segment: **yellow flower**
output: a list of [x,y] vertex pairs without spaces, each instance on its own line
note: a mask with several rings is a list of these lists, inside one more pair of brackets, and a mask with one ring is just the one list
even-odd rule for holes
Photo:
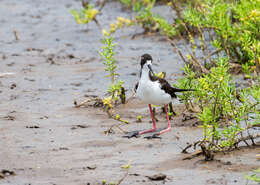
[[187,54],[186,56],[189,61],[191,59],[191,55]]
[[94,9],[92,9],[89,14],[89,18],[91,19],[95,18],[95,16],[100,12],[98,10]]
[[109,106],[107,107],[112,108],[113,107],[111,103],[112,97],[113,96],[109,96],[109,97],[106,98],[106,97],[102,100],[103,104]]
[[108,31],[104,29],[103,28],[102,33],[104,36],[109,36],[110,35]]
[[120,120],[120,115],[118,114],[116,114],[115,118],[116,120]]
[[132,24],[132,20],[121,17],[117,17],[118,24],[123,24],[128,26]]
[[[199,128],[204,128],[204,125],[198,125],[200,126],[196,126]],[[212,128],[212,125],[206,125],[206,128]]]
[[124,169],[129,169],[131,166],[130,162],[127,163],[129,164],[123,165],[120,167]]
[[125,19],[122,17],[117,17],[117,21],[120,22],[124,22]]
[[113,23],[111,24],[110,25],[110,32],[112,33],[116,31],[117,25]]
[[256,17],[260,16],[260,11],[256,10],[252,10],[249,16],[250,17]]

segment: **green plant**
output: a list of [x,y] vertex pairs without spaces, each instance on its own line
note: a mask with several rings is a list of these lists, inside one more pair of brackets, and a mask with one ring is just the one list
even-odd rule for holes
[[244,73],[244,77],[247,79],[249,79],[253,78],[252,74],[253,70],[252,68],[254,67],[248,65],[250,64],[246,63],[245,63],[241,65],[242,67],[242,72]]
[[104,60],[103,64],[106,66],[105,71],[109,73],[106,77],[110,78],[110,83],[108,88],[108,92],[111,96],[111,98],[107,99],[106,100],[106,104],[111,105],[110,107],[112,107],[111,101],[117,102],[119,99],[122,92],[122,90],[124,82],[121,80],[117,80],[117,78],[116,77],[120,75],[117,72],[116,74],[116,69],[117,67],[115,63],[114,52],[115,43],[113,43],[113,37],[111,36],[106,36],[104,37],[106,38],[102,39],[102,43],[105,45],[101,47],[101,51],[99,52],[100,56],[102,56]]
[[116,23],[112,23],[111,22],[109,31],[105,30],[104,28],[103,31],[103,35],[108,36],[113,33],[117,31],[119,29],[121,29],[125,27],[128,27],[134,24],[134,20],[133,22],[132,20],[121,17],[117,17],[117,21]]
[[[138,0],[134,1],[130,0],[120,0],[120,2],[128,8],[133,9],[131,10],[135,12],[135,18],[133,19],[129,19],[121,17],[117,17],[117,21],[115,23],[111,23],[110,26],[109,30],[103,30],[103,34],[106,35],[116,32],[118,29],[122,29],[122,28],[131,26],[135,24],[145,24],[143,23],[147,21],[140,21],[141,19],[136,15],[140,15],[144,14],[143,16],[145,16],[145,12],[150,12],[150,9],[154,6],[155,2],[155,0]],[[142,26],[144,27],[146,26]]]
[[105,180],[102,181],[102,185],[120,185],[125,179],[128,175],[129,173],[130,167],[131,169],[131,164],[129,163],[120,167],[126,171],[126,172],[123,177],[120,178],[117,183],[113,182],[107,183],[107,181]]
[[134,19],[130,20],[131,19],[120,18],[122,19],[121,23],[118,19],[117,22],[110,25],[110,33],[113,33],[118,29],[122,28],[126,26],[130,26],[135,24],[139,24],[140,25],[144,28],[145,32],[157,31],[157,29],[160,29],[160,31],[164,31],[167,34],[172,35],[170,36],[175,35],[175,28],[170,24],[158,15],[153,15],[150,10],[154,7],[156,0],[138,0],[134,1],[130,0],[120,0],[121,3],[127,7],[132,9],[132,10],[135,14],[135,15]]
[[[212,67],[209,74],[205,74],[199,78],[195,78],[196,75],[187,65],[184,69],[186,76],[178,81],[177,87],[182,88],[189,88],[197,90],[189,93],[184,93],[178,97],[183,99],[188,106],[192,107],[197,106],[199,110],[198,117],[202,122],[203,134],[203,139],[200,143],[204,145],[206,151],[226,151],[237,147],[239,142],[244,141],[247,145],[249,144],[245,141],[251,138],[255,138],[260,137],[260,134],[251,135],[249,131],[252,127],[259,126],[260,120],[259,118],[260,90],[259,82],[247,89],[235,89],[235,82],[232,82],[231,76],[228,72],[228,58],[219,58],[216,62],[217,67]],[[244,136],[246,130],[248,136]]]
[[[197,73],[192,70],[190,65],[185,65],[185,67],[183,69],[185,77],[186,78],[182,78],[178,79],[178,84],[177,86],[182,89],[190,89],[194,88],[193,84],[194,80],[196,77]],[[190,109],[189,104],[193,109],[194,107],[192,101],[191,102],[193,93],[189,92],[183,92],[180,96],[179,94],[180,99],[184,101],[185,105],[188,110]]]
[[145,9],[146,8],[151,9],[154,5],[156,1],[157,0],[133,0],[135,1],[131,0],[120,0],[121,3],[129,8],[130,8],[136,13],[137,13]]
[[256,175],[259,174],[260,174],[260,168],[256,169],[258,170],[254,170],[254,173],[250,175],[245,176],[246,178],[246,179],[256,182],[258,182],[259,184],[260,180],[260,176]]
[[214,31],[215,35],[212,39],[213,46],[224,51],[227,56],[234,62],[241,63],[247,63],[252,66],[259,62],[260,45],[259,41],[260,33],[260,4],[258,0],[252,0],[230,1],[228,2],[224,0],[213,1],[211,0],[205,0],[198,6],[188,6],[187,10],[184,12],[185,22],[193,26],[202,30],[210,30]]
[[120,97],[122,103],[124,104],[126,102],[125,99],[125,90],[123,86],[124,82],[121,80],[116,79],[119,75],[116,71],[117,66],[116,63],[114,56],[114,48],[116,44],[112,42],[114,41],[113,37],[108,34],[107,36],[106,34],[104,39],[102,39],[102,43],[105,45],[101,47],[101,51],[99,53],[100,55],[104,60],[103,64],[106,66],[105,71],[109,74],[105,76],[110,79],[110,84],[109,82],[107,93],[108,91],[109,96],[102,99],[103,105],[109,116],[110,117],[118,121],[128,124],[128,121],[121,119],[120,115],[118,114],[113,114],[112,110],[117,103]]
[[166,21],[164,18],[157,14],[157,15],[152,14],[151,9],[153,7],[148,7],[150,8],[146,8],[138,13],[136,16],[136,22],[144,28],[145,32],[149,32],[160,31],[162,35],[166,35],[168,37],[172,37],[177,35],[178,31],[176,28],[176,25],[173,24]]
[[[208,73],[208,69],[215,65],[214,62],[215,55],[220,56],[221,53],[229,57],[230,61],[241,64],[246,64],[250,67],[251,71],[260,71],[260,44],[259,40],[260,36],[260,4],[258,0],[227,1],[223,0],[214,1],[210,0],[186,1],[173,0],[166,5],[170,6],[176,13],[178,17],[171,22],[169,22],[159,15],[155,15],[150,11],[154,7],[155,1],[151,0],[141,0],[137,1],[121,0],[121,3],[132,9],[136,13],[131,25],[138,24],[144,28],[145,33],[150,32],[159,31],[162,35],[166,36],[177,51],[186,64],[192,64],[198,70],[204,73]],[[188,54],[185,56],[183,51],[179,50],[173,39],[176,36],[183,38],[184,35],[188,39],[191,45],[189,46],[184,42],[185,49]],[[204,56],[201,61],[197,55],[197,50],[201,50]],[[212,45],[216,49],[212,52]],[[200,63],[204,62],[204,66]]]
[[106,185],[107,181],[107,180],[104,179],[102,182],[102,185]]
[[98,10],[94,8],[94,6],[90,4],[87,4],[86,6],[82,8],[78,11],[74,9],[72,9],[71,8],[70,13],[74,16],[76,23],[81,24],[86,24],[94,20],[97,24],[97,22],[95,18],[99,13],[99,11]]

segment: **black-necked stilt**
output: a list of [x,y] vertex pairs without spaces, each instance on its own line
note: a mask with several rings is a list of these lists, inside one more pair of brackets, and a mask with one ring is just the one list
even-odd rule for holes
[[[177,97],[175,93],[178,92],[188,91],[192,91],[192,89],[179,89],[171,87],[169,83],[164,79],[158,77],[154,75],[154,73],[152,69],[152,58],[149,54],[145,54],[141,56],[141,62],[140,79],[135,88],[136,94],[136,96],[140,98],[144,103],[147,103],[149,108],[152,119],[153,124],[153,128],[152,129],[135,131],[130,132],[126,135],[124,136],[129,138],[133,137],[136,137],[143,134],[151,132],[155,132],[154,133],[153,135],[148,137],[149,138],[153,138],[158,137],[158,135],[162,134],[169,131],[171,128],[167,109],[167,105],[172,101],[172,98],[176,98]],[[156,125],[152,109],[151,104],[158,105],[164,105],[165,110],[168,123],[168,127],[164,128],[156,129]]]

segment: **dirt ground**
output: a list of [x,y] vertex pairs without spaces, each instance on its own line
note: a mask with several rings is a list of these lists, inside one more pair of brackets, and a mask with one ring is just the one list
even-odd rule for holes
[[[126,174],[126,169],[120,168],[124,165],[131,164],[128,174],[121,184],[164,184],[191,185],[214,184],[243,185],[248,183],[244,176],[250,171],[259,167],[259,160],[255,157],[260,152],[259,148],[241,149],[228,154],[217,155],[215,161],[209,162],[204,162],[201,157],[190,160],[181,160],[189,154],[181,154],[182,150],[187,144],[201,137],[201,129],[197,127],[196,119],[184,121],[185,114],[182,110],[180,105],[174,107],[179,114],[171,122],[173,129],[159,139],[147,140],[142,137],[129,139],[123,138],[123,134],[118,128],[114,127],[114,133],[107,135],[103,133],[119,121],[109,119],[104,110],[97,108],[74,108],[74,100],[83,100],[91,95],[104,96],[107,88],[108,80],[105,76],[102,60],[99,56],[101,31],[93,22],[88,25],[77,25],[69,13],[70,8],[80,8],[80,0],[61,0],[57,1],[49,0],[0,0],[0,139],[0,170],[7,170],[16,173],[0,179],[0,184],[11,185],[73,185],[102,184],[103,180],[116,183]],[[125,86],[129,95],[138,77],[139,62],[138,58],[144,53],[153,54],[156,71],[166,71],[168,80],[173,84],[182,75],[181,70],[183,63],[173,51],[172,47],[158,36],[138,36],[135,40],[130,39],[133,34],[142,32],[142,28],[132,27],[115,34],[115,40],[118,44],[116,48],[116,56],[120,78],[125,81]],[[148,107],[134,99],[127,104],[118,106],[116,110],[120,115],[131,123],[121,126],[126,130],[133,130],[151,127]],[[123,11],[119,3],[110,0],[104,8],[102,15],[97,19],[105,29],[117,16],[128,17],[130,12]],[[146,177],[160,173],[165,174],[166,178],[160,181],[153,181]],[[158,114],[158,126],[166,126],[164,115]],[[166,17],[170,11],[164,7],[157,7],[156,11],[164,12]],[[143,123],[136,123],[136,115],[142,115]],[[15,31],[18,39],[15,38]]]

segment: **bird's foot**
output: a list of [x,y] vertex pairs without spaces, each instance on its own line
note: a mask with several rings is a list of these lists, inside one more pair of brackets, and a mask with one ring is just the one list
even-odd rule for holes
[[165,129],[163,128],[157,128],[159,129],[155,129],[157,130],[153,133],[144,137],[144,138],[149,139],[161,139],[160,135],[159,137],[161,131]]
[[143,138],[150,139],[161,139],[161,138],[158,133],[153,134],[148,136],[146,136]]
[[134,131],[128,132],[126,135],[122,136],[128,138],[137,137],[135,138],[140,137],[139,133],[141,131],[137,130],[137,131]]

